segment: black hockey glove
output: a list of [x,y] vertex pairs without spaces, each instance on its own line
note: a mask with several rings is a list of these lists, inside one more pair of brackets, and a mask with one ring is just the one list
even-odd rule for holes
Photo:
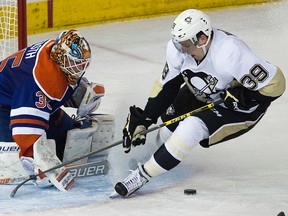
[[128,114],[127,121],[123,130],[123,148],[125,153],[129,153],[130,149],[131,149],[131,145],[135,146],[143,144],[145,144],[146,139],[146,135],[140,135],[139,132],[140,132],[147,129],[152,123],[153,122],[149,120],[145,120],[145,117],[141,114],[143,114],[143,110],[141,108],[137,107],[135,105],[130,107],[130,113]]
[[252,107],[258,104],[256,102],[252,101],[246,99],[244,93],[245,92],[245,88],[243,87],[236,87],[234,88],[229,88],[220,94],[221,97],[224,101],[225,106],[229,109],[237,111],[240,110],[248,110]]

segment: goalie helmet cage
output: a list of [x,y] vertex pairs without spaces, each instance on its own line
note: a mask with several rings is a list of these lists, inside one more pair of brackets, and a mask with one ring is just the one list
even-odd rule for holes
[[0,57],[0,61],[17,51],[27,47],[27,28],[26,5],[26,0],[0,0]]

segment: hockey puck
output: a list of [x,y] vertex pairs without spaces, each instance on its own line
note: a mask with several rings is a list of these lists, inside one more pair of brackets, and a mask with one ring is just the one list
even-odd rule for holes
[[194,189],[185,189],[184,192],[185,195],[194,195],[198,192]]
[[277,216],[285,216],[285,213],[284,212],[280,212]]

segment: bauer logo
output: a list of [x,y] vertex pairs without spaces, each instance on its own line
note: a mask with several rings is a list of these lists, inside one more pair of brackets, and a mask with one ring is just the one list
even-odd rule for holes
[[93,162],[84,164],[80,164],[75,166],[67,167],[66,168],[74,178],[78,178],[91,176],[100,175],[104,175],[108,173],[109,167],[108,162],[106,159],[105,161],[97,162]]
[[1,146],[0,144],[0,153],[5,152],[13,152],[11,153],[15,152],[19,152],[20,150],[19,146],[14,145],[12,146]]

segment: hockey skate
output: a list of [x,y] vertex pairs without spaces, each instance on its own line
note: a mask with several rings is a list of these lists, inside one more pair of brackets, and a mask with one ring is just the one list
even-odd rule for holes
[[144,171],[143,167],[139,162],[138,164],[138,168],[135,170],[131,172],[131,174],[122,181],[117,183],[114,188],[117,193],[123,197],[127,197],[129,196],[139,189],[150,180],[151,177]]

